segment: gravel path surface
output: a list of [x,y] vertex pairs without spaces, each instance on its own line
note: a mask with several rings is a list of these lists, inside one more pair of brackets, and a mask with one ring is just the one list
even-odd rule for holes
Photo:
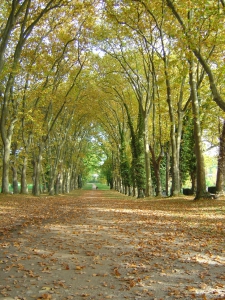
[[83,299],[156,299],[225,299],[225,245],[224,241],[225,201],[221,200],[213,204],[213,209],[208,209],[206,204],[200,207],[188,198],[180,200],[180,208],[177,200],[164,199],[158,200],[138,200],[126,197],[112,191],[91,190],[89,191],[76,191],[68,196],[48,197],[35,198],[30,196],[9,196],[5,199],[0,199],[1,218],[0,233],[0,299],[8,300],[23,299],[74,299],[78,300]]

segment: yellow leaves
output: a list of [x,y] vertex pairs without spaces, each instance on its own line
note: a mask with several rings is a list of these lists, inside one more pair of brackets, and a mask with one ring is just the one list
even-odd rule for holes
[[121,276],[121,274],[118,270],[118,268],[114,268],[113,272],[115,276]]
[[95,253],[91,251],[89,251],[85,253],[87,254],[85,255],[90,256],[95,256]]
[[199,287],[204,290],[206,290],[207,286],[207,284],[203,282],[202,282]]
[[57,280],[59,281],[55,281],[53,282],[56,287],[62,287],[63,289],[67,288],[67,287],[64,280]]
[[20,262],[17,266],[17,269],[20,270],[25,270],[24,264],[23,266]]
[[215,288],[224,288],[225,284],[220,283],[216,283],[215,286]]
[[136,284],[134,280],[130,280],[129,282],[129,286],[132,287],[134,287]]
[[51,287],[47,286],[43,286],[45,287],[42,287],[42,291],[47,291],[51,290]]
[[28,270],[27,273],[27,275],[31,277],[32,278],[38,277],[38,275],[35,275],[33,271],[32,270]]
[[80,233],[76,231],[71,232],[75,235],[78,235]]
[[178,289],[172,288],[168,288],[169,292],[168,293],[169,296],[173,296],[178,299],[183,297],[183,296],[180,290]]
[[[0,292],[8,297],[15,298],[14,291],[21,297],[27,296],[27,290],[24,286],[24,280],[29,283],[29,292],[36,300],[51,299],[63,295],[66,289],[68,299],[84,298],[109,299],[114,299],[116,294],[128,300],[135,297],[142,299],[209,299],[218,297],[224,289],[224,277],[223,273],[224,249],[221,243],[221,232],[210,226],[222,222],[220,214],[217,223],[213,209],[205,206],[203,210],[195,210],[195,205],[181,199],[177,200],[171,200],[130,201],[125,197],[110,191],[104,192],[100,191],[95,199],[92,191],[79,190],[70,195],[44,198],[40,199],[29,197],[29,202],[21,197],[17,202],[14,194],[8,203],[3,200],[0,203],[0,211],[5,207],[2,215],[3,238],[0,249],[1,255],[1,266],[0,275],[7,279],[8,288],[0,286]],[[208,226],[216,231],[201,231]],[[16,223],[25,224],[17,229]],[[198,226],[190,227],[198,220]]]
[[86,267],[84,266],[77,266],[76,265],[75,270],[82,270]]
[[37,300],[46,299],[52,299],[52,295],[48,294],[45,294],[41,295],[41,296],[37,298]]
[[58,29],[58,39],[64,43],[66,44],[66,42],[68,42],[71,38],[70,32],[68,31],[66,27],[61,27],[59,31]]
[[196,290],[196,288],[192,286],[187,286],[186,289],[187,290],[190,292],[195,292]]
[[70,270],[69,264],[65,263],[63,263],[63,268],[66,270]]

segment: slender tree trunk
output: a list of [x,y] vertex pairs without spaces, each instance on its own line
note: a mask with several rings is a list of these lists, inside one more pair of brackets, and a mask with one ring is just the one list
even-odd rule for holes
[[160,170],[159,165],[156,169],[156,181],[157,183],[156,196],[161,197],[162,195],[162,185],[160,175]]
[[120,189],[120,180],[118,174],[116,177],[116,189],[119,193]]
[[41,144],[39,147],[39,152],[37,157],[34,157],[33,165],[34,169],[33,176],[33,195],[38,196],[40,196],[40,192],[41,188],[40,186],[41,172],[42,156],[43,148]]
[[71,172],[72,174],[70,167],[67,171],[66,184],[66,193],[70,193],[71,177],[72,177]]
[[36,174],[36,170],[37,166],[36,159],[34,156],[32,162],[33,167],[33,171],[32,180],[33,181],[32,192],[33,196],[35,193],[34,192],[35,180]]
[[118,191],[121,193],[123,193],[122,188],[122,183],[121,178],[122,177],[118,176]]
[[173,103],[171,97],[171,89],[169,77],[168,72],[167,60],[165,56],[164,61],[164,65],[165,69],[164,70],[166,79],[167,95],[167,101],[169,109],[170,123],[171,121],[170,130],[171,149],[172,171],[172,196],[176,196],[179,195],[180,191],[180,180],[179,159],[179,154],[178,141],[176,137],[178,133],[177,131],[175,117],[175,113],[173,107]]
[[191,190],[193,194],[196,193],[197,187],[196,172],[192,172],[191,175],[191,182],[192,186]]
[[18,194],[19,192],[18,179],[18,175],[17,168],[14,164],[11,168],[12,168],[12,176],[13,174],[12,182],[13,190],[13,194]]
[[21,174],[21,194],[27,194],[28,192],[27,182],[26,178],[27,166],[27,162],[28,160],[26,155],[23,160],[23,164]]
[[149,144],[150,146],[149,139],[149,129],[148,131],[149,126],[148,121],[149,119],[147,115],[145,118],[145,122],[144,139],[145,159],[145,170],[146,178],[145,193],[145,197],[152,196],[153,193],[152,188],[151,168],[150,159]]
[[55,193],[55,186],[54,188],[55,180],[54,182],[55,177],[51,176],[53,177],[50,177],[48,191],[49,195],[54,195]]
[[59,194],[64,194],[64,188],[65,178],[65,174],[63,170],[61,173],[61,175],[59,183]]
[[128,191],[127,195],[130,196],[132,195],[131,188],[131,186],[128,186]]
[[166,195],[169,196],[170,196],[170,146],[169,146],[167,151],[166,154]]
[[56,176],[56,172],[57,170],[55,165],[53,166],[51,166],[50,176],[49,180],[49,184],[48,191],[49,195],[54,195],[55,193],[55,186]]
[[158,158],[156,159],[154,151],[152,147],[150,145],[150,149],[152,156],[152,160],[154,171],[155,176],[156,180],[156,196],[162,196],[162,186],[160,172],[160,164],[163,157],[164,155],[162,150]]
[[74,188],[77,189],[78,189],[78,175],[76,171],[75,170],[74,179]]
[[55,187],[55,193],[57,196],[60,192],[61,187],[60,189],[61,183],[61,173],[58,173],[56,180]]
[[69,190],[72,191],[74,190],[74,175],[73,170],[71,170],[70,179],[70,181]]
[[171,140],[171,146],[172,150],[171,154],[172,162],[172,196],[176,196],[179,195],[180,191],[180,174],[178,157],[179,157],[176,140],[176,135],[175,124],[172,124],[171,127],[171,134],[170,132]]
[[70,186],[70,190],[72,190],[72,191],[76,189],[76,173],[74,169],[73,164],[71,168],[72,169],[71,182]]
[[202,144],[201,135],[200,117],[199,114],[199,105],[197,91],[197,87],[196,82],[194,78],[195,74],[194,69],[194,62],[190,60],[190,64],[189,81],[191,90],[192,108],[193,113],[194,131],[195,147],[195,151],[197,162],[197,188],[196,195],[195,199],[197,200],[205,197],[206,193],[206,192],[205,169]]
[[3,143],[3,158],[2,162],[3,166],[2,165],[3,170],[2,175],[2,193],[9,193],[9,175],[10,153],[11,143],[11,139],[6,139]]
[[219,192],[223,192],[224,187],[224,183],[225,165],[225,120],[223,120],[223,125],[222,132],[220,136],[219,154],[218,161],[217,175],[216,184],[216,191]]
[[65,194],[65,190],[66,180],[66,171],[67,170],[63,169],[62,173],[62,177],[61,192],[63,194]]
[[182,133],[182,128],[184,111],[182,109],[183,95],[183,91],[185,83],[185,75],[183,78],[181,84],[177,110],[177,119],[175,116],[175,112],[174,107],[171,95],[171,89],[166,56],[164,59],[164,63],[165,71],[164,69],[166,79],[167,95],[167,101],[169,110],[170,122],[171,123],[170,128],[170,136],[171,158],[171,166],[172,184],[172,188],[171,195],[176,196],[180,194],[181,187],[180,170],[180,148]]
[[46,193],[48,191],[46,177],[44,172],[43,167],[41,167],[42,177],[43,188],[43,192]]
[[82,176],[80,173],[78,176],[78,187],[79,189],[82,188]]
[[55,183],[57,179],[56,180],[58,167],[59,166],[60,158],[62,153],[61,149],[62,151],[63,141],[60,146],[59,144],[57,147],[56,153],[56,157],[54,163],[52,163],[51,168],[51,172],[49,180],[49,187],[48,189],[49,195],[54,195],[55,193]]
[[125,135],[123,127],[122,129],[119,123],[120,141],[119,154],[118,152],[119,157],[120,173],[122,183],[122,190],[123,194],[126,194],[127,192],[127,188],[131,183],[130,167],[127,156],[126,151]]

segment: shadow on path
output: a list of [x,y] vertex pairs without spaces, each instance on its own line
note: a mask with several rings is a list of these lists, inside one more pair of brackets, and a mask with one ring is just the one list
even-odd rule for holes
[[0,203],[2,220],[0,242],[0,299],[102,299],[225,299],[225,280],[224,271],[225,267],[224,226],[224,200],[209,207],[206,204],[198,207],[188,199],[172,201],[168,200],[138,200],[126,197],[112,191],[88,190],[80,190],[65,196],[35,198],[31,197],[19,197],[13,196],[9,199],[1,199]]

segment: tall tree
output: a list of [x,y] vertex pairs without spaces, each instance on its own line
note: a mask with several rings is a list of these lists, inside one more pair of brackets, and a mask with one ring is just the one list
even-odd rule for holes
[[[146,196],[152,195],[152,188],[150,166],[149,143],[149,116],[152,105],[152,91],[153,87],[152,83],[153,79],[152,70],[152,56],[155,53],[149,49],[147,42],[141,31],[144,30],[143,23],[139,22],[139,7],[133,7],[131,11],[129,5],[121,6],[121,11],[116,9],[112,3],[108,3],[107,11],[108,21],[112,23],[115,28],[112,38],[109,36],[102,42],[101,46],[104,51],[118,61],[128,83],[131,87],[138,103],[139,113],[138,111],[139,129],[140,135],[138,134],[139,138],[142,140],[143,146],[138,150],[143,151],[144,157],[144,165],[146,177],[145,188],[144,188]],[[143,18],[147,19],[147,16],[143,14]],[[137,43],[137,48],[132,47]],[[132,13],[132,19],[128,17]],[[122,39],[123,35],[127,38]]]
[[[221,91],[221,86],[217,84],[215,68],[218,65],[218,57],[211,55],[209,61],[209,55],[212,51],[216,52],[216,48],[221,46],[220,42],[223,37],[224,25],[224,20],[225,16],[224,11],[224,1],[218,2],[208,1],[204,3],[201,1],[196,1],[188,5],[185,4],[177,5],[171,0],[165,0],[172,13],[178,22],[188,45],[194,55],[202,66],[208,76],[209,84],[213,97],[213,99],[222,110],[225,111],[225,102],[223,88]],[[191,27],[190,26],[190,21],[189,14],[191,10],[193,17]],[[199,48],[199,40],[201,45]],[[221,56],[219,60],[222,60]]]
[[[43,5],[37,6],[29,0],[26,0],[21,2],[14,0],[11,6],[7,8],[8,15],[5,15],[5,23],[2,32],[0,48],[0,73],[3,84],[0,87],[0,93],[2,96],[2,102],[0,119],[1,131],[1,135],[3,143],[3,163],[2,186],[2,193],[9,193],[9,163],[11,143],[15,122],[17,121],[18,107],[20,99],[15,88],[15,81],[20,69],[20,61],[22,52],[25,45],[32,32],[46,15],[52,10],[54,10],[60,7],[62,0],[55,1],[53,0],[47,2]],[[5,55],[7,50],[10,55]]]

